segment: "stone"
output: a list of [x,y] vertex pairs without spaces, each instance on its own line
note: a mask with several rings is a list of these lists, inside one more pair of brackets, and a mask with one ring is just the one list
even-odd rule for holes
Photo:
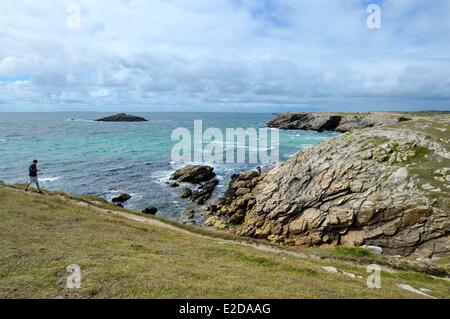
[[115,203],[123,203],[129,200],[130,198],[131,200],[131,195],[125,193],[123,194],[122,194],[116,197],[112,198],[112,202]]
[[429,209],[428,207],[417,207],[405,211],[403,214],[401,221],[403,227],[413,226],[414,225],[426,221],[426,217],[428,213]]
[[218,180],[213,180],[209,181],[200,185],[197,190],[193,191],[189,198],[190,201],[202,205],[210,198],[216,187],[219,183]]
[[177,183],[181,183],[185,182],[189,183],[196,184],[203,182],[208,181],[215,177],[214,168],[209,166],[201,165],[190,165],[175,171],[172,175],[170,179],[171,181],[175,181]]
[[251,171],[243,173],[238,177],[242,180],[252,180],[260,175],[259,172],[254,171]]
[[334,273],[338,273],[338,271],[336,267],[332,266],[322,266],[322,269],[326,270],[328,272]]
[[387,183],[392,184],[400,184],[405,182],[408,176],[408,172],[406,168],[402,167],[392,173],[390,177],[388,178]]
[[436,298],[427,294],[422,291],[415,288],[409,285],[405,284],[398,284],[400,285],[396,285],[400,288],[419,295],[425,296],[432,299],[436,299]]
[[172,181],[170,181],[166,183],[170,186],[170,187],[175,188],[179,187],[180,185],[179,183]]
[[303,232],[307,230],[311,227],[311,228],[315,226],[314,222],[319,219],[322,215],[323,213],[319,210],[314,208],[310,208],[310,209],[305,210],[302,215],[298,218],[292,221],[289,225],[289,232],[292,234],[298,234]]
[[190,188],[183,188],[180,192],[181,199],[182,198],[187,198],[191,197],[193,192],[192,191]]
[[250,189],[246,188],[240,188],[236,191],[236,195],[238,196],[242,196],[250,193],[251,191]]
[[149,215],[156,215],[158,211],[158,209],[154,207],[149,207],[142,210],[143,215],[144,214]]
[[361,245],[364,241],[364,232],[359,230],[354,230],[356,231],[350,231],[345,235],[341,237],[341,243],[343,246],[352,247],[357,247]]
[[375,255],[380,256],[383,254],[383,249],[381,247],[368,245],[363,245],[361,247],[371,252]]
[[216,216],[213,216],[211,217],[205,221],[205,223],[207,226],[211,226],[216,228],[219,229],[225,229],[227,226],[225,222],[220,219],[220,218]]
[[342,274],[351,278],[356,278],[357,276],[355,274],[348,272],[342,271]]
[[195,214],[195,211],[194,210],[190,210],[186,213],[186,217],[189,219],[193,219]]

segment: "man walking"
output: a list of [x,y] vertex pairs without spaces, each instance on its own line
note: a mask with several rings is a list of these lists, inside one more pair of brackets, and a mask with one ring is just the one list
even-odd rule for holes
[[27,184],[25,191],[28,191],[28,189],[31,184],[35,184],[36,185],[39,192],[39,193],[43,193],[42,192],[39,185],[38,178],[38,174],[39,170],[37,167],[38,160],[34,160],[33,161],[29,168],[29,181]]

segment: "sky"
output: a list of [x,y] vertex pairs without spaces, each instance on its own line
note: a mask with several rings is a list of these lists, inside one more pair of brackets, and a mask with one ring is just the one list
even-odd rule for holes
[[[0,1],[0,111],[206,111],[217,112],[350,111],[450,109],[450,0],[167,0],[41,0]],[[381,10],[381,28],[369,28],[367,7],[375,3]]]

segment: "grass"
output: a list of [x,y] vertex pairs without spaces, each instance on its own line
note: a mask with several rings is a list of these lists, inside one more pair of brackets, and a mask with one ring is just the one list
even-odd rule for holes
[[[450,159],[439,155],[432,149],[419,144],[416,149],[415,156],[407,161],[400,164],[407,167],[409,174],[415,181],[420,189],[422,185],[429,184],[439,191],[425,191],[426,196],[430,199],[436,202],[435,206],[444,211],[448,210],[450,203],[450,194],[447,187],[448,183],[439,181],[434,173],[437,170],[446,167],[450,167]],[[395,124],[386,126],[387,128],[422,133],[427,141],[436,145],[440,145],[441,149],[448,151],[450,146],[449,131],[450,133],[450,117],[448,112],[418,112],[413,115],[414,121]]]
[[[366,277],[366,266],[347,261],[300,258],[286,254],[261,251],[211,237],[198,236],[160,227],[137,222],[69,202],[56,194],[39,195],[32,193],[26,194],[15,189],[0,185],[0,238],[2,245],[0,252],[0,298],[344,298],[416,298],[421,296],[399,289],[396,284],[408,284],[418,288],[424,287],[430,289],[434,297],[449,298],[450,285],[448,281],[415,272],[383,272],[382,289],[374,290],[366,288],[365,279],[349,278],[341,274],[327,273],[321,266],[328,265]],[[66,267],[71,264],[80,265],[82,274],[81,289],[71,290],[66,288]],[[367,252],[359,249],[338,249],[334,254],[347,255],[351,258],[366,258]]]
[[347,254],[351,255],[355,257],[373,257],[373,255],[370,251],[360,247],[353,248],[351,247],[337,247],[335,248],[337,252],[343,254]]
[[[105,199],[100,197],[96,197],[87,195],[79,195],[69,194],[63,191],[57,191],[53,192],[44,190],[45,194],[53,195],[57,195],[77,201],[96,206],[101,208],[115,210],[120,211],[129,212],[130,210],[121,207],[109,202]],[[15,185],[8,185],[9,187],[22,190],[25,186],[25,184],[19,184]],[[0,182],[0,186],[1,184],[5,185],[4,183]]]
[[421,146],[417,146],[415,150],[416,155],[415,153],[416,158],[421,159],[422,159],[428,154],[432,151],[431,150],[425,147]]

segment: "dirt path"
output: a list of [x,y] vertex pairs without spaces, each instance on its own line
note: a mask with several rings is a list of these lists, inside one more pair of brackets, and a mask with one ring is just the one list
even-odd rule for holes
[[268,252],[279,254],[284,254],[300,258],[320,259],[320,257],[315,255],[310,255],[302,253],[283,250],[270,245],[268,245],[257,243],[253,243],[242,240],[236,240],[224,239],[192,232],[188,230],[177,227],[152,218],[139,215],[122,211],[118,211],[99,207],[93,204],[69,198],[62,195],[39,194],[32,192],[26,192],[23,190],[15,188],[8,188],[11,190],[37,197],[51,197],[60,199],[64,201],[103,213],[110,214],[141,223],[177,232],[188,235],[210,240],[213,240],[221,244],[226,244],[243,246],[252,248],[259,251]]
[[280,254],[287,254],[295,257],[319,259],[319,257],[314,255],[308,255],[303,253],[293,252],[281,250],[269,245],[259,244],[236,240],[228,240],[200,234],[183,229],[163,222],[155,219],[121,211],[116,211],[103,208],[84,202],[77,201],[60,195],[54,195],[63,200],[88,208],[101,212],[118,216],[134,221],[182,233],[187,235],[194,236],[205,239],[213,240],[222,244],[230,244],[250,247],[259,251],[270,252]]

